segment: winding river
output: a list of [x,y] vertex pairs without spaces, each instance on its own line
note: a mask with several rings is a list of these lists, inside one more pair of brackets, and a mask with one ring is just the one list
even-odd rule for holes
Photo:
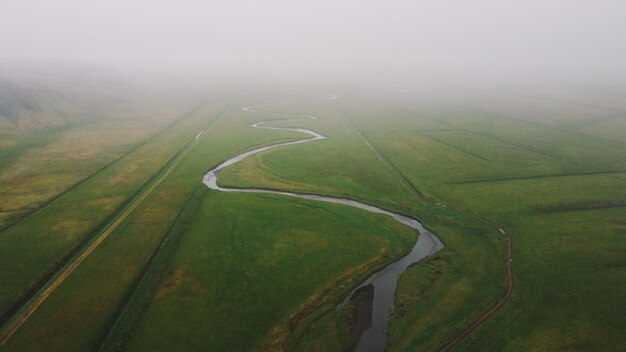
[[[268,122],[275,121],[279,119],[261,121],[251,124],[255,128],[300,132],[310,137],[295,141],[275,144],[257,148],[238,155],[210,169],[203,177],[203,183],[211,189],[224,192],[259,193],[275,194],[311,200],[345,205],[361,209],[373,213],[388,216],[399,222],[416,230],[420,236],[409,253],[403,257],[385,267],[371,276],[353,291],[371,284],[374,288],[374,294],[372,304],[372,320],[370,325],[361,335],[355,351],[362,352],[382,352],[386,349],[388,337],[387,330],[389,315],[392,308],[397,282],[401,274],[412,264],[431,255],[441,249],[443,245],[436,236],[426,229],[415,219],[367,204],[347,199],[308,194],[260,189],[223,188],[217,184],[217,173],[221,170],[238,162],[252,155],[272,149],[298,144],[309,143],[329,138],[310,129],[264,126]],[[255,109],[258,105],[243,107],[242,110],[252,113],[269,113]],[[295,117],[301,118],[318,119],[318,117],[311,115],[293,113]],[[349,301],[352,293],[337,307],[341,308]]]

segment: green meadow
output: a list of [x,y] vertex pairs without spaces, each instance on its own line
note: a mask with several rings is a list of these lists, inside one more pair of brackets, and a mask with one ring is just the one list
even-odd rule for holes
[[[408,106],[415,118],[393,121],[405,131],[406,138],[389,138],[395,128],[380,126],[379,115],[365,113],[366,104],[359,104],[359,124],[375,145],[420,188],[437,199],[455,208],[484,216],[510,230],[513,235],[513,263],[515,287],[513,296],[503,309],[459,346],[459,350],[508,350],[515,351],[538,350],[619,350],[624,348],[624,340],[619,337],[626,324],[623,301],[624,283],[625,224],[626,146],[610,134],[589,134],[568,127],[572,104],[529,100],[522,101],[502,99],[497,103],[506,107],[506,116],[501,106],[491,112],[488,107],[474,103],[463,106],[451,106],[447,104],[429,104]],[[422,266],[418,265],[404,274],[397,292],[398,304],[406,304],[415,309],[394,311],[391,333],[391,350],[432,350],[441,345],[440,334],[428,329],[434,315],[423,306],[442,298],[430,285],[442,269],[439,260],[431,259]],[[615,112],[596,108],[580,125],[591,126],[608,122],[601,117]],[[611,119],[619,129],[621,120]]]
[[[4,329],[84,251],[106,233],[107,237],[76,267],[1,347],[1,351],[151,351],[194,350],[229,351],[346,351],[355,345],[359,311],[358,298],[342,309],[335,308],[358,283],[409,251],[417,237],[413,231],[387,218],[348,207],[277,195],[217,192],[202,185],[202,176],[211,166],[255,147],[304,138],[302,133],[250,128],[250,123],[270,119],[266,126],[310,128],[330,138],[324,140],[267,151],[248,158],[219,172],[220,186],[281,190],[348,198],[415,217],[440,238],[446,248],[412,266],[400,277],[389,327],[389,351],[428,351],[442,348],[500,300],[506,289],[506,238],[498,229],[508,229],[512,235],[513,296],[492,316],[453,347],[459,351],[626,350],[623,332],[626,328],[626,256],[626,146],[624,124],[626,105],[588,95],[549,97],[478,91],[405,96],[384,88],[339,92],[336,101],[316,92],[257,98],[215,99],[200,105],[178,103],[186,113],[170,111],[154,118],[161,122],[147,127],[148,116],[135,121],[142,129],[132,137],[114,132],[94,140],[94,150],[74,159],[62,157],[57,169],[51,169],[46,193],[28,192],[43,180],[27,178],[10,192],[0,194],[21,210],[6,216],[0,238],[0,305]],[[0,153],[0,174],[12,172],[18,160],[52,159],[54,151],[91,139],[89,132],[76,127],[76,137],[63,131],[40,140],[16,139]],[[240,108],[254,103],[261,112],[246,112]],[[117,138],[133,141],[122,145]]]
[[[197,117],[191,115],[198,113],[195,108],[191,113],[182,115],[180,120],[95,174],[53,200],[47,205],[2,232],[0,236],[2,269],[0,275],[3,284],[0,290],[0,308],[4,319],[8,311],[14,313],[15,307],[40,287],[109,222],[115,217],[116,212],[124,208],[135,194],[157,173],[164,163],[178,152],[203,126],[198,123]],[[51,173],[52,177],[59,176]]]
[[[364,218],[359,211],[340,206],[320,206],[317,202],[287,199],[277,196],[217,193],[204,191],[197,196],[193,219],[187,222],[188,230],[182,236],[177,250],[164,270],[162,280],[151,292],[147,310],[126,347],[131,350],[200,350],[241,351],[259,348],[269,350],[281,349],[289,337],[293,324],[313,319],[323,311],[333,310],[334,304],[373,268],[407,252],[415,238],[415,234],[409,229],[388,219],[378,217]],[[233,223],[220,223],[222,218],[234,219]],[[171,320],[180,320],[186,323],[171,325]]]
[[[414,216],[438,235],[447,247],[436,255],[434,259],[441,266],[432,279],[440,295],[437,299],[460,303],[447,304],[446,308],[431,304],[423,308],[439,319],[431,323],[440,340],[464,325],[495,301],[504,287],[502,259],[504,242],[502,237],[492,225],[468,214],[438,205],[418,187],[418,193],[413,193],[402,183],[406,174],[398,169],[385,155],[373,152],[360,136],[356,124],[343,106],[337,106],[331,102],[323,102],[307,109],[321,118],[317,121],[299,120],[329,137],[327,141],[307,144],[297,148],[286,148],[265,153],[249,158],[222,172],[222,184],[237,187],[249,186],[342,196],[366,202]],[[302,350],[328,350],[332,345],[340,350],[350,342],[347,336],[332,337],[336,332],[336,327],[345,324],[345,314],[336,313],[325,316],[322,324],[317,324],[290,344]],[[323,167],[326,160],[334,160],[332,176],[317,175],[316,170],[329,171]],[[268,107],[268,111],[301,111],[298,103],[288,107]],[[363,188],[377,189],[379,192],[363,191]],[[290,125],[288,121],[279,123],[285,126]],[[319,127],[311,126],[319,122]]]
[[[392,350],[405,351],[437,349],[496,301],[503,289],[504,242],[494,226],[479,220],[486,218],[513,232],[515,294],[505,309],[459,347],[468,350],[524,350],[549,346],[557,349],[572,346],[619,346],[619,331],[624,328],[623,310],[611,308],[619,305],[623,282],[624,224],[626,146],[610,134],[589,134],[567,128],[573,120],[586,127],[613,121],[618,129],[621,122],[611,111],[586,107],[573,118],[568,118],[576,108],[565,103],[512,101],[491,111],[485,106],[466,103],[453,105],[448,102],[371,101],[359,96],[348,96],[334,104],[323,103],[305,109],[322,117],[317,130],[332,137],[322,143],[305,145],[299,150],[285,148],[253,157],[225,171],[222,180],[226,185],[285,189],[324,194],[339,194],[413,214],[441,237],[447,247],[435,257],[411,268],[401,279],[390,333]],[[385,164],[361,143],[346,123],[346,118],[423,195],[412,201],[405,189],[386,186],[385,182],[394,182],[394,175],[385,175]],[[321,156],[334,160],[334,175],[325,177],[314,171],[323,170]],[[320,342],[337,343],[322,333],[309,343],[319,349]],[[579,321],[579,328],[561,328],[566,315]],[[361,189],[361,185],[385,188],[378,197]],[[274,111],[301,111],[295,102],[292,107],[270,107]],[[551,312],[545,321],[532,323],[540,311]],[[596,297],[607,284],[614,289],[602,298]],[[500,330],[499,319],[507,322],[507,330]],[[587,308],[568,310],[567,306],[583,306]],[[337,320],[326,333],[331,337]],[[594,331],[581,335],[583,326]],[[519,335],[515,342],[508,339],[513,333]],[[306,147],[316,156],[307,157]],[[556,297],[562,297],[563,301],[555,305]],[[543,272],[551,279],[548,285]],[[509,309],[515,312],[505,318]],[[537,288],[526,290],[521,285]],[[529,270],[537,275],[523,274]],[[310,126],[318,121],[306,121]]]
[[87,114],[74,121],[55,127],[32,131],[24,131],[0,128],[0,210],[0,232],[49,204],[53,201],[130,153],[158,133],[174,123],[181,116],[191,109],[188,103],[172,102],[168,105],[155,98],[145,98],[118,106],[111,107],[104,112]]

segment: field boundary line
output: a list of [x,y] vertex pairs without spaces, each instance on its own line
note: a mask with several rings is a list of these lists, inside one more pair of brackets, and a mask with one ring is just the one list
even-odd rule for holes
[[465,150],[459,147],[457,147],[453,145],[440,140],[432,136],[429,136],[423,133],[415,132],[419,135],[424,138],[430,139],[431,140],[435,142],[446,146],[464,154],[466,154],[474,158],[487,162],[492,162],[492,161],[467,150]]
[[[35,280],[28,288],[21,292],[17,298],[11,302],[5,311],[0,314],[0,327],[4,326],[19,310],[67,264],[69,260],[75,256],[83,248],[92,241],[94,237],[100,232],[124,209],[144,190],[185,147],[185,145],[175,151],[172,157],[168,158],[155,173],[150,176],[146,181],[141,184],[133,194],[128,197],[113,210],[96,226],[85,234],[83,239],[61,256],[39,276]],[[179,120],[182,120],[199,109],[201,105],[184,114]],[[178,123],[179,121],[173,122]]]
[[[412,114],[416,114],[433,122],[443,124],[451,127],[457,130],[466,132],[471,134],[499,142],[499,143],[507,145],[519,150],[535,154],[538,154],[556,161],[563,160],[561,157],[549,154],[543,151],[531,149],[530,147],[517,144],[498,136],[474,130],[464,127],[456,125],[447,121],[444,121],[431,115],[412,108],[395,108],[395,109],[403,112],[407,112]],[[493,119],[493,116],[487,116],[487,118]],[[417,129],[413,132],[419,133]],[[521,120],[521,122],[526,122],[528,121]]]
[[[178,222],[182,214],[188,206],[191,200],[199,189],[201,189],[202,183],[194,189],[184,202],[179,211],[171,223],[160,241],[150,255],[139,275],[132,284],[125,296],[122,302],[115,313],[117,313],[105,329],[99,339],[95,341],[95,346],[98,346],[98,350],[100,350],[107,340],[119,318],[123,313],[143,280],[153,266],[156,259],[162,251],[165,244],[171,236],[173,229]],[[229,106],[228,106],[218,113],[215,120],[193,140],[199,139],[209,133],[215,125],[222,121]]]
[[[451,350],[464,340],[463,339],[477,329],[499,311],[510,299],[514,290],[514,277],[512,269],[512,234],[509,230],[482,216],[471,212],[465,211],[453,206],[448,205],[446,206],[460,212],[466,213],[479,219],[497,228],[499,232],[506,237],[505,274],[506,289],[500,296],[494,305],[475,319],[465,328],[454,337],[445,345],[437,350],[446,352]],[[335,102],[335,105],[340,111],[344,117],[364,141],[369,146],[373,146],[369,149],[376,153],[374,147],[360,131],[355,127],[341,108],[339,108]],[[423,201],[440,206],[439,203],[428,198],[424,197]],[[407,178],[397,169],[397,175],[400,174],[403,179]],[[389,162],[390,166],[396,168],[393,164]],[[409,182],[410,186],[414,184]],[[383,159],[384,155],[380,154]],[[423,195],[420,191],[418,194]]]
[[[513,119],[517,121],[531,125],[538,126],[542,128],[546,128],[558,131],[565,134],[575,135],[593,139],[607,143],[615,144],[619,145],[623,147],[626,146],[626,143],[622,141],[589,134],[556,126],[553,126],[515,116],[509,114],[501,113],[500,116],[502,116]],[[616,113],[623,113],[623,110],[619,110],[608,108],[604,108],[596,107],[596,109],[604,109]],[[572,103],[566,103],[562,102],[560,103],[568,104],[572,105]],[[547,100],[545,99],[535,98],[541,100]],[[489,118],[493,118],[493,116],[489,116]]]
[[95,171],[91,174],[82,179],[63,190],[61,192],[42,202],[41,205],[29,211],[11,224],[0,229],[0,235],[12,227],[18,224],[45,208],[58,199],[94,177],[111,166],[134,152],[144,145],[166,132],[168,130],[176,125],[187,117],[199,110],[206,103],[203,103],[198,106],[184,113],[174,121],[162,129],[151,136],[143,140],[138,142],[129,150]]
[[447,182],[450,184],[463,184],[486,183],[500,182],[513,181],[521,181],[539,179],[555,178],[568,177],[591,176],[608,175],[621,174],[626,173],[626,170],[622,171],[617,170],[615,171],[604,171],[590,172],[562,174],[544,175],[521,176],[517,177],[502,178],[484,179],[480,179],[460,181],[455,181]]
[[506,289],[504,293],[493,306],[472,321],[469,325],[450,340],[442,347],[436,350],[440,352],[446,352],[450,351],[456,347],[469,335],[476,330],[498,312],[510,299],[514,290],[514,286],[512,266],[512,233],[507,229],[499,228],[500,232],[504,234],[507,240],[506,249],[506,260],[505,264],[506,268]]
[[428,199],[426,195],[420,191],[415,186],[389,159],[376,148],[354,124],[348,117],[344,110],[335,102],[334,105],[344,119],[356,134],[383,165],[397,177],[403,187],[412,195],[421,201]]
[[181,161],[197,143],[201,139],[197,138],[193,138],[184,148],[167,169],[137,198],[131,202],[129,206],[123,211],[111,225],[107,226],[103,233],[98,236],[83,252],[64,268],[43,291],[30,302],[18,315],[0,335],[0,346],[4,345],[13,335],[28,319],[39,307],[90,254],[122,223],[126,220],[133,211],[171,174]]
[[[151,271],[153,266],[158,264],[156,262],[171,238],[172,232],[195,194],[202,187],[199,186],[192,191],[190,195],[185,201],[182,207],[168,227],[165,234],[161,239],[155,249],[151,254],[146,262],[139,275],[131,285],[131,287],[125,294],[121,304],[117,308],[116,313],[107,324],[107,325],[100,335],[95,341],[93,345],[93,351],[101,351],[106,348],[107,342],[111,337],[115,338],[115,333],[114,329],[117,324],[119,319],[122,317],[133,298],[136,292],[141,286],[143,281]],[[135,321],[134,316],[131,316],[130,325],[134,327],[135,322],[141,322],[141,316]],[[123,342],[128,330],[124,329],[119,333]],[[113,346],[119,340],[112,340]],[[150,297],[145,300],[150,300],[149,304],[154,297]],[[157,282],[160,283],[161,278],[157,278]],[[119,350],[119,348],[113,347],[113,350]],[[130,336],[133,336],[131,331]],[[151,290],[149,293],[152,294]]]

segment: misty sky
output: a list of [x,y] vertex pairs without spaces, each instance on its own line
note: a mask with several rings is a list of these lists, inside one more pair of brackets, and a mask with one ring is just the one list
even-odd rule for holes
[[199,65],[218,62],[257,62],[304,65],[319,63],[380,62],[392,64],[494,65],[568,67],[611,67],[621,69],[626,61],[626,0],[590,0],[482,0],[434,1],[306,0],[212,0],[0,0],[0,57],[67,58],[104,63],[162,65]]

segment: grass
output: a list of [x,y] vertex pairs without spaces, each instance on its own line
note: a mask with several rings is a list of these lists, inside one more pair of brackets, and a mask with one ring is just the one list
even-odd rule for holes
[[[215,127],[219,132],[205,134],[182,160],[171,175],[101,244],[50,296],[3,347],[8,350],[16,348],[27,350],[47,350],[51,349],[80,350],[97,348],[111,328],[145,268],[145,264],[166,235],[168,230],[195,189],[200,185],[201,175],[211,165],[246,148],[250,144],[263,143],[275,139],[276,135],[259,135],[254,131],[238,133],[239,128],[247,125],[246,119],[238,119],[236,114],[225,117]],[[187,142],[194,139],[198,132],[215,120],[215,110],[208,110],[195,114],[188,125],[182,126],[173,134]],[[283,134],[283,139],[290,134]]]
[[128,110],[123,114],[111,111],[112,116],[105,116],[67,124],[59,127],[32,132],[16,132],[2,136],[3,141],[8,141],[7,145],[0,145],[0,202],[2,203],[0,219],[0,230],[8,227],[36,210],[41,208],[70,189],[137,147],[140,143],[172,123],[189,106],[182,108],[177,103],[170,107],[165,107],[153,101],[155,106],[147,110],[139,102],[125,106]]
[[[322,118],[318,121],[308,122],[316,130],[330,136],[328,140],[303,146],[297,150],[288,148],[260,154],[223,171],[220,180],[224,185],[275,188],[342,196],[367,202],[415,216],[438,235],[447,246],[438,256],[442,267],[435,292],[438,298],[465,304],[447,304],[447,308],[441,307],[438,302],[425,307],[410,305],[411,314],[431,312],[440,319],[432,323],[434,328],[441,332],[437,341],[444,341],[460,327],[493,303],[504,289],[502,257],[503,238],[492,225],[449,208],[442,208],[417,195],[411,193],[402,183],[406,174],[393,169],[398,159],[392,157],[390,165],[380,159],[359,136],[343,113],[332,104],[324,103],[306,107]],[[293,337],[290,345],[294,348],[320,350],[342,350],[348,343],[347,336],[337,335],[336,327],[347,324],[346,313],[329,313],[317,321],[304,334]],[[408,340],[414,336],[407,326],[393,325],[391,333],[400,333]],[[293,105],[282,107],[288,111],[298,111],[303,108]],[[421,187],[421,183],[411,176],[409,181]],[[268,111],[279,111],[280,107],[271,106]],[[333,168],[324,168],[325,163],[333,164]],[[329,173],[323,177],[319,176],[319,172]],[[457,290],[449,291],[450,287],[455,285]],[[395,138],[389,138],[394,142],[401,143]]]
[[[559,256],[567,250],[561,243],[575,234],[588,233],[589,229],[605,229],[607,220],[614,229],[610,236],[585,236],[597,262],[612,256],[610,263],[623,263],[623,256],[609,253],[623,251],[625,244],[619,240],[624,227],[610,213],[623,211],[626,159],[626,147],[601,136],[584,135],[567,129],[568,116],[574,108],[558,108],[563,104],[548,103],[550,109],[543,109],[538,101],[532,115],[510,115],[520,111],[512,108],[490,111],[483,106],[436,104],[401,109],[388,103],[343,95],[339,105],[381,154],[427,197],[450,207],[444,209],[408,198],[402,188],[380,185],[399,181],[384,170],[367,148],[358,148],[358,139],[349,137],[338,111],[323,103],[305,108],[323,117],[315,129],[332,137],[322,143],[305,145],[300,150],[284,149],[258,155],[224,171],[221,180],[227,185],[275,188],[346,196],[413,214],[439,235],[447,246],[436,258],[408,270],[399,285],[398,307],[392,322],[390,351],[428,350],[438,348],[494,303],[504,289],[504,240],[494,227],[477,220],[472,214],[487,217],[512,231],[514,239],[514,272],[517,287],[512,300],[506,307],[521,316],[528,305],[540,310],[568,312],[566,306],[553,304],[549,297],[559,295],[558,287],[573,287],[565,298],[572,304],[584,305],[588,308],[573,313],[589,327],[604,325],[602,315],[615,317],[613,326],[597,336],[607,340],[598,346],[620,346],[616,338],[626,322],[597,301],[594,288],[588,289],[587,278],[596,274],[595,287],[613,287],[623,273],[619,264],[607,265],[608,275],[598,266],[587,267],[571,261],[578,255],[589,255],[572,248],[572,258]],[[562,315],[545,325],[528,319],[509,319],[510,329],[498,331],[498,323],[491,323],[478,330],[492,329],[486,334],[477,333],[474,342],[460,348],[470,350],[535,349],[541,344],[508,341],[506,337],[514,335],[510,330],[529,331],[539,335],[551,330],[551,346],[567,348],[569,340],[588,340],[588,346],[596,343],[596,337],[577,337],[581,330],[558,328],[566,319]],[[331,350],[339,345],[334,327],[346,323],[344,315],[336,314],[319,322],[320,327],[301,339],[311,348]],[[549,265],[571,275],[551,276],[553,291],[547,288],[542,280],[522,277],[527,252],[537,264],[537,270]],[[580,223],[570,221],[586,211],[596,212],[596,226],[580,228]],[[267,110],[301,111],[296,102]],[[624,305],[618,294],[604,298],[615,306]],[[537,289],[522,293],[521,285],[536,285]],[[507,313],[503,311],[494,317],[494,322],[501,321]],[[559,118],[550,119],[542,115],[549,112]],[[323,167],[325,161],[333,165],[332,171]],[[368,193],[364,188],[377,191],[378,197]],[[378,164],[377,174],[367,168]],[[553,240],[549,232],[562,235]],[[618,284],[617,292],[624,292],[622,285]],[[529,224],[520,227],[521,218]],[[387,189],[383,194],[376,186]],[[311,126],[319,121],[306,121]],[[590,117],[602,116],[598,111]],[[574,289],[573,283],[584,288]]]
[[[624,345],[619,333],[626,327],[623,294],[623,254],[626,250],[623,200],[626,181],[622,172],[626,166],[626,146],[608,140],[601,136],[587,136],[567,129],[565,122],[571,109],[560,110],[557,120],[546,117],[543,109],[537,108],[530,117],[509,106],[507,118],[482,106],[451,106],[446,103],[417,108],[414,119],[394,119],[382,129],[376,115],[366,112],[368,104],[352,109],[365,133],[417,187],[445,204],[487,217],[511,230],[513,234],[513,265],[516,284],[512,300],[484,326],[469,337],[458,349],[467,351],[586,350],[622,350]],[[459,263],[459,258],[451,258],[448,265],[440,257],[409,269],[401,280],[397,293],[397,303],[403,306],[394,315],[391,332],[391,351],[435,350],[445,342],[445,336],[467,325],[467,317],[477,316],[461,298],[468,294],[463,285],[473,278],[463,267],[446,272]],[[460,247],[449,242],[451,230],[439,231],[450,249]],[[434,130],[411,135],[403,130]],[[458,237],[465,238],[471,233],[464,229]],[[434,141],[426,135],[443,140],[445,144]],[[454,130],[440,130],[442,126],[449,126]],[[423,114],[418,111],[438,111]],[[474,180],[482,182],[459,183]]]
[[[446,247],[431,258],[409,268],[400,279],[390,326],[390,351],[437,350],[496,302],[505,290],[504,239],[492,222],[512,231],[515,290],[509,303],[458,345],[460,351],[589,350],[623,350],[625,329],[626,209],[626,147],[615,132],[595,127],[607,124],[620,129],[620,107],[601,108],[602,101],[567,103],[567,99],[530,99],[526,97],[450,97],[402,99],[380,93],[384,98],[345,92],[337,102],[302,99],[260,107],[266,111],[312,113],[321,118],[277,121],[272,125],[309,127],[331,137],[327,140],[275,150],[251,157],[221,172],[219,184],[240,187],[262,187],[351,198],[414,216],[441,238]],[[413,232],[391,221],[351,208],[271,195],[223,193],[207,190],[200,183],[201,175],[212,165],[256,146],[300,138],[301,134],[249,128],[250,123],[277,115],[244,112],[232,107],[213,129],[204,135],[156,190],[79,266],[3,348],[7,350],[95,350],[344,351],[353,341],[355,305],[336,311],[334,306],[363,278],[408,250],[415,238]],[[1,296],[6,303],[71,247],[90,234],[161,166],[166,158],[210,123],[213,110],[206,110],[152,144],[137,150],[0,235],[3,266]]]
[[[313,193],[352,198],[357,198],[372,203],[409,207],[415,201],[389,171],[381,165],[376,157],[360,139],[349,124],[331,104],[316,104],[308,108],[308,112],[322,116],[319,120],[300,119],[282,122],[273,122],[277,126],[302,126],[313,129],[329,137],[329,139],[292,148],[284,148],[253,156],[223,171],[220,175],[220,183],[226,186],[242,187],[259,186],[276,189],[292,190],[307,193]],[[289,105],[271,105],[265,108],[269,112],[276,111],[280,112],[281,107],[287,111],[307,111],[297,103]],[[255,114],[257,120],[265,118],[276,118],[275,114]]]
[[[260,346],[269,349],[281,348],[289,334],[289,324],[310,302],[345,292],[358,276],[353,275],[364,262],[388,261],[407,251],[415,238],[412,231],[388,219],[364,218],[360,211],[345,207],[321,205],[311,201],[293,200],[278,196],[235,194],[205,192],[198,214],[192,214],[194,219],[168,269],[164,279],[153,294],[153,300],[129,346],[130,350],[192,350],[213,349],[223,351],[245,351]],[[170,325],[171,320],[185,321],[184,324]],[[224,217],[233,221],[223,222]]]
[[[234,336],[244,333],[254,335],[254,340],[246,342],[250,348],[256,343],[269,348],[286,342],[289,322],[310,320],[332,307],[340,292],[346,293],[352,281],[346,281],[337,287],[337,281],[346,277],[352,280],[364,277],[375,265],[389,260],[407,251],[414,236],[411,231],[400,226],[399,230],[404,236],[397,235],[399,225],[393,223],[378,236],[393,236],[390,241],[363,241],[363,236],[382,230],[378,224],[362,220],[362,212],[343,207],[321,205],[316,203],[290,199],[279,201],[285,197],[238,195],[208,192],[203,198],[191,201],[203,204],[198,214],[188,210],[174,228],[172,237],[158,257],[121,315],[104,345],[104,349],[133,348],[155,348],[143,336],[155,336],[161,349],[178,348],[180,336],[192,336],[196,334],[182,334],[197,320],[204,320],[201,329],[214,322],[205,320],[210,311],[249,316],[245,319],[219,320],[222,324],[231,324],[216,330],[213,338],[184,339],[187,348],[207,346],[236,350],[244,348]],[[293,290],[285,289],[288,306],[280,303],[281,295],[259,281],[240,284],[227,279],[229,270],[238,273],[259,272],[258,280],[265,280],[271,272],[284,286],[293,285]],[[245,285],[238,289],[226,289],[241,295],[234,297],[222,307],[213,295],[224,297],[224,289],[215,288],[209,292],[193,290],[201,286],[219,285]],[[163,334],[164,323],[173,319],[179,319],[185,314],[184,330],[168,329],[170,334]],[[246,258],[232,256],[231,245],[247,247],[245,239],[251,236]],[[286,211],[293,212],[293,208],[307,211],[305,216],[296,216],[290,221],[276,221],[276,216],[282,217]],[[239,123],[238,134],[265,135],[270,138],[272,133],[252,129]],[[262,265],[256,262],[256,253],[269,250],[268,246],[277,250],[263,256],[275,264]],[[205,308],[192,315],[181,312],[180,304],[188,304]],[[298,257],[307,247],[311,247],[311,260],[299,263]],[[308,280],[293,280],[297,269],[306,270]],[[202,284],[186,287],[187,275],[202,280]],[[236,217],[234,209],[241,213],[238,218],[223,224],[216,219]],[[217,272],[213,260],[219,260],[221,269],[224,273]],[[319,229],[320,221],[310,221],[317,218],[325,219],[323,230]],[[355,254],[343,247],[349,245],[360,251]],[[243,121],[259,118],[243,113]],[[162,292],[175,291],[169,301]],[[347,225],[342,219],[348,216],[355,218]],[[233,196],[239,199],[234,205],[228,205]],[[176,236],[181,236],[181,244],[174,244]],[[179,247],[173,256],[169,246]],[[211,143],[213,147],[223,144],[222,140]],[[263,212],[254,216],[243,211]],[[245,303],[245,309],[231,309]],[[229,132],[222,127],[220,137]],[[261,326],[265,327],[268,336],[264,336]],[[203,260],[197,263],[186,263],[190,260]],[[233,243],[234,236],[244,236]],[[180,303],[180,295],[185,295],[184,302]],[[262,312],[279,311],[269,315]],[[182,293],[176,293],[180,284]],[[199,207],[190,205],[189,210]],[[232,334],[224,333],[231,328]],[[212,231],[208,238],[207,229]]]
[[450,221],[435,223],[431,230],[445,239],[447,248],[423,263],[412,266],[402,275],[397,287],[395,306],[390,323],[390,351],[435,350],[454,336],[461,327],[465,327],[475,318],[490,307],[504,290],[503,242],[498,234],[486,230],[484,224],[471,217],[467,216]]
[[171,130],[167,131],[96,175],[55,200],[47,206],[0,234],[0,260],[3,268],[0,272],[0,277],[3,283],[0,289],[0,312],[9,312],[52,274],[95,233],[111,218],[111,214],[125,205],[129,198],[140,189],[161,166],[164,162],[193,137],[194,119],[187,119]]
[[626,348],[622,334],[625,325],[624,318],[626,311],[623,304],[624,296],[624,251],[626,247],[626,207],[609,209],[563,212],[527,216],[509,221],[516,236],[515,266],[518,283],[513,301],[491,322],[460,346],[460,351],[491,350],[523,351],[528,350],[589,350],[618,351]]

